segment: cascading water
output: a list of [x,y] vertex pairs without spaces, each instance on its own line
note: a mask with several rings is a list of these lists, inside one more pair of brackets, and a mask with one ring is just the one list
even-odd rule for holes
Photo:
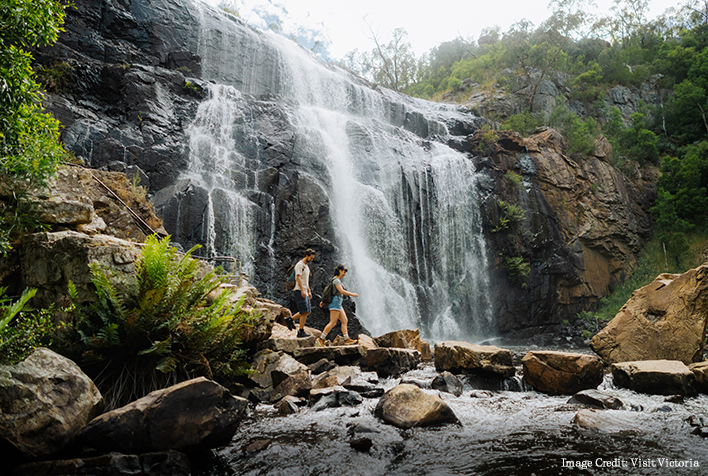
[[[374,335],[397,329],[419,327],[429,339],[465,338],[472,341],[493,335],[487,256],[479,212],[474,166],[465,155],[421,136],[447,136],[444,115],[460,114],[454,108],[411,99],[386,90],[377,91],[361,80],[321,62],[289,40],[270,33],[260,33],[197,4],[201,26],[199,51],[204,77],[217,83],[208,86],[210,98],[202,103],[191,130],[189,179],[208,191],[207,236],[202,237],[210,254],[231,254],[241,260],[247,270],[254,268],[259,245],[268,249],[273,263],[274,229],[256,224],[274,223],[275,204],[256,188],[264,167],[258,163],[258,149],[246,143],[257,141],[253,130],[264,127],[250,111],[253,96],[282,105],[295,138],[293,158],[303,170],[312,175],[326,193],[337,244],[336,257],[350,268],[346,286],[358,292],[357,315]],[[401,127],[412,117],[422,118],[428,134],[414,134],[415,127]],[[243,174],[254,176],[244,180]]]

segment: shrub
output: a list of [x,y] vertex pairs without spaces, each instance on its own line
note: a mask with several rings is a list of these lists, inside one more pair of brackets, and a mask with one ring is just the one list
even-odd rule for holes
[[51,345],[56,326],[54,325],[51,310],[31,310],[27,308],[27,302],[37,293],[36,289],[26,289],[18,300],[12,303],[10,299],[5,297],[6,288],[0,288],[0,365],[14,364],[24,359],[38,347]]
[[229,278],[218,277],[213,270],[200,277],[200,263],[190,256],[197,246],[181,257],[168,238],[161,240],[149,236],[137,265],[136,283],[121,293],[110,280],[106,270],[93,266],[97,301],[90,305],[79,304],[75,286],[71,285],[69,291],[76,313],[74,328],[80,339],[79,350],[82,356],[82,365],[103,393],[109,407],[117,407],[152,391],[198,375],[214,378],[245,373],[244,352],[240,347],[240,335],[252,317],[240,309],[241,301],[235,304],[228,301],[229,293],[223,289],[210,305],[206,298]]
[[515,131],[526,137],[533,133],[539,125],[539,121],[537,117],[528,110],[522,113],[510,116],[507,120],[502,123],[502,129],[510,129]]
[[513,224],[521,222],[525,217],[525,211],[520,206],[500,200],[497,201],[499,208],[500,206],[501,211],[499,219],[499,223],[491,232],[498,232],[508,228]]
[[526,288],[528,283],[528,276],[530,272],[530,264],[524,260],[522,256],[517,256],[513,257],[507,257],[504,262],[504,266],[509,274],[509,281],[512,283],[520,283],[522,288]]
[[503,177],[505,181],[506,182],[510,185],[515,187],[520,185],[522,181],[522,176],[512,171],[507,171],[504,175]]
[[69,64],[65,62],[60,62],[49,68],[40,65],[36,73],[36,75],[39,81],[44,87],[46,91],[56,93],[63,93],[69,90],[73,77],[73,67]]

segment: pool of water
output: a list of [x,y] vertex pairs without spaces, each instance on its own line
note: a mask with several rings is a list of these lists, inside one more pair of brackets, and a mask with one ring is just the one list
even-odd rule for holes
[[[303,406],[298,414],[286,416],[277,415],[272,405],[257,405],[242,423],[231,443],[198,463],[194,473],[203,476],[258,475],[516,475],[524,476],[561,475],[708,475],[708,440],[692,434],[693,428],[687,420],[693,415],[708,419],[708,396],[702,395],[676,403],[668,402],[665,396],[645,395],[614,387],[609,374],[598,390],[620,399],[625,406],[620,410],[600,410],[607,419],[602,430],[582,428],[572,421],[580,406],[567,404],[568,396],[548,396],[515,384],[509,387],[523,390],[477,390],[467,381],[460,397],[433,390],[423,391],[440,395],[452,408],[462,424],[403,430],[384,423],[372,413],[379,399],[366,399],[357,407],[341,407],[315,411]],[[397,379],[384,379],[378,384],[387,390],[398,384],[402,377],[430,381],[438,374],[431,363],[423,365]]]

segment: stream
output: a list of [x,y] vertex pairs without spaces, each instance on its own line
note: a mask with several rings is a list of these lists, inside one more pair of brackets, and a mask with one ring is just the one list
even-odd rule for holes
[[[497,390],[481,389],[463,376],[464,390],[460,397],[436,390],[424,389],[427,393],[438,394],[453,410],[462,424],[403,430],[384,423],[373,414],[378,398],[366,398],[359,406],[328,408],[319,412],[303,406],[296,415],[280,416],[272,405],[258,404],[241,424],[230,445],[220,449],[196,464],[194,474],[202,476],[260,475],[439,475],[532,476],[555,475],[708,475],[708,439],[692,434],[693,428],[688,421],[691,415],[708,419],[708,395],[686,398],[680,403],[671,403],[666,396],[641,394],[614,386],[609,373],[597,389],[624,402],[621,410],[597,410],[604,417],[601,429],[583,428],[572,422],[575,414],[586,406],[567,403],[570,396],[549,396],[527,388],[519,378],[520,369],[504,386],[516,390]],[[405,379],[429,382],[438,375],[432,363],[428,362],[397,378],[381,379],[378,385],[388,390]]]

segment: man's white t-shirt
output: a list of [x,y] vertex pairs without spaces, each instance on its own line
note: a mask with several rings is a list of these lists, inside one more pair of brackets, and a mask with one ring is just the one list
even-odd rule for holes
[[[302,260],[297,263],[295,267],[295,273],[297,278],[298,274],[301,278],[302,285],[304,286],[306,291],[309,290],[309,282],[310,270],[308,265],[304,263],[304,260]],[[294,290],[298,291],[302,291],[296,279],[296,283],[294,289]]]

